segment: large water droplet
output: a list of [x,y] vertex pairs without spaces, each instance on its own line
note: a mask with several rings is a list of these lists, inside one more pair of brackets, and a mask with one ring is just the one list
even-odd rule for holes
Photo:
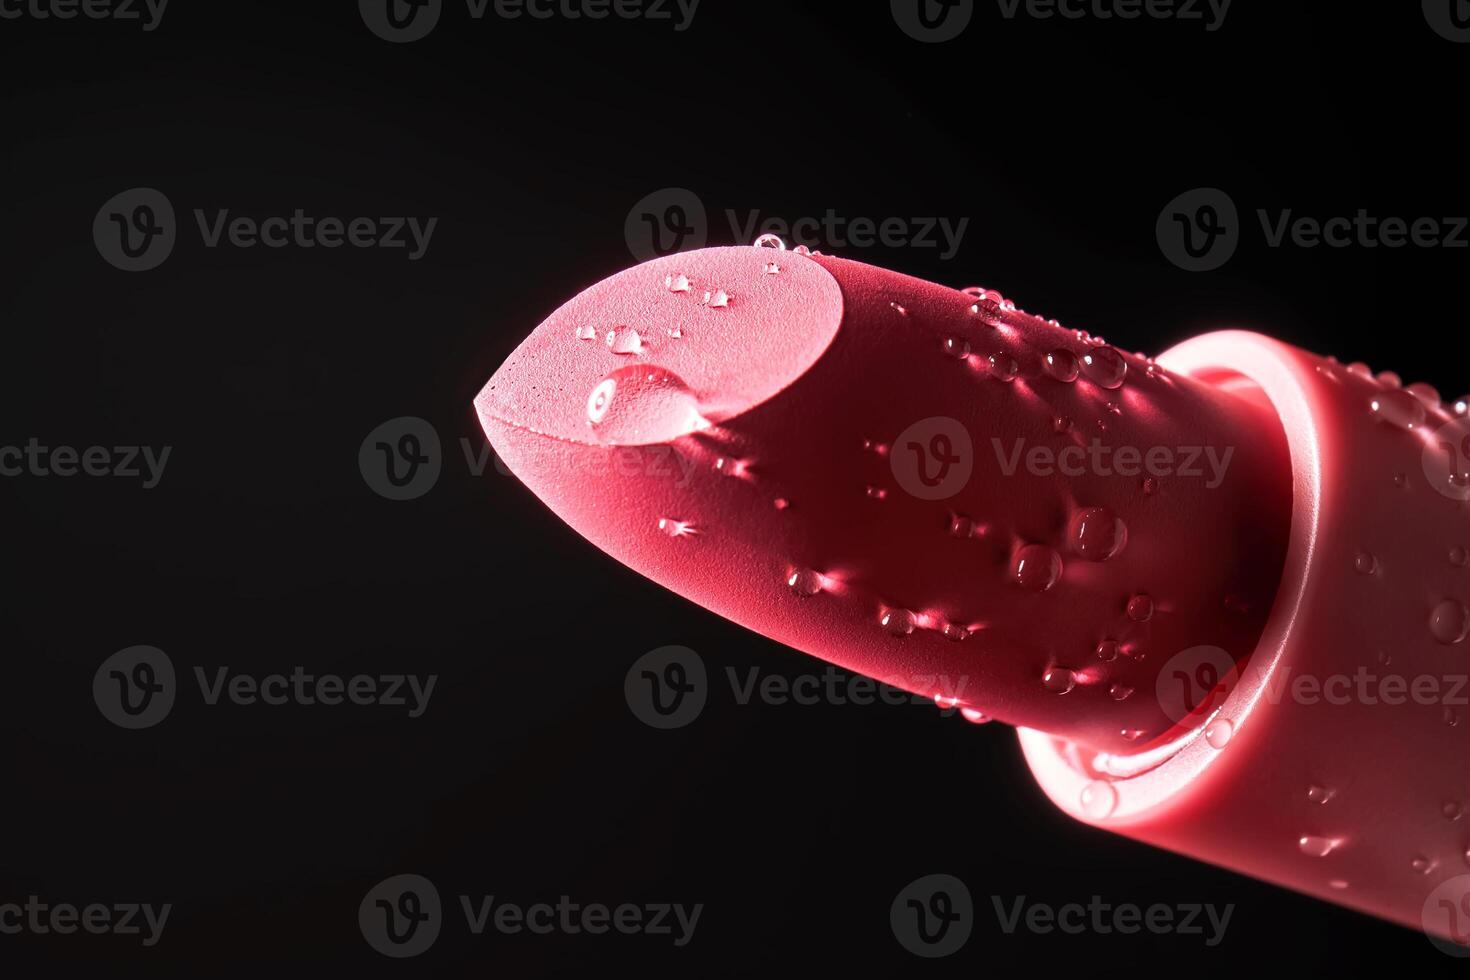
[[820,574],[809,568],[794,568],[787,574],[786,583],[793,593],[802,597],[812,597],[823,590],[823,579]]
[[759,236],[754,243],[754,247],[761,248],[773,248],[783,251],[787,248],[784,240],[778,235],[771,233],[766,233]]
[[1121,387],[1126,376],[1127,364],[1122,355],[1114,348],[1107,346],[1099,346],[1090,349],[1082,358],[1082,372],[1094,383],[1106,389],[1115,389]]
[[1233,736],[1234,732],[1234,723],[1227,719],[1216,719],[1207,726],[1204,732],[1204,738],[1209,745],[1217,750],[1225,748]]
[[1150,595],[1143,593],[1138,593],[1129,598],[1126,607],[1126,613],[1129,618],[1137,622],[1147,622],[1152,616],[1154,612],[1154,601]]
[[586,404],[587,416],[598,441],[618,445],[666,443],[686,434],[708,428],[710,423],[700,415],[697,400],[678,376],[662,368],[632,365],[610,372],[590,393]]
[[638,354],[642,349],[642,338],[639,332],[635,329],[620,325],[608,331],[605,337],[606,346],[615,354],[624,355]]
[[963,338],[955,337],[947,337],[943,342],[943,349],[946,355],[959,359],[967,358],[971,351],[970,343]]
[[1130,697],[1134,692],[1134,688],[1128,686],[1120,683],[1113,683],[1109,688],[1109,694],[1112,699],[1116,701],[1123,701]]
[[1439,391],[1429,384],[1422,382],[1417,382],[1407,386],[1404,390],[1416,398],[1429,410],[1436,410],[1440,407],[1441,399]]
[[1009,382],[1014,380],[1019,370],[1016,360],[1006,353],[999,352],[990,355],[988,359],[989,371],[991,377],[1003,382]]
[[1117,659],[1119,651],[1119,645],[1115,640],[1105,639],[1097,644],[1095,652],[1099,659],[1105,662],[1111,662]]
[[1430,632],[1436,640],[1443,644],[1449,645],[1461,643],[1470,631],[1470,612],[1463,603],[1453,599],[1445,599],[1438,603],[1431,612],[1429,624]]
[[911,611],[904,609],[888,609],[883,611],[880,617],[880,626],[891,634],[899,636],[906,636],[912,633],[915,627],[915,616]]
[[1298,847],[1302,853],[1312,857],[1325,857],[1337,848],[1339,842],[1332,838],[1316,835],[1304,835],[1298,839]]
[[1400,390],[1390,390],[1377,393],[1369,401],[1369,409],[1375,417],[1384,422],[1402,429],[1411,430],[1423,425],[1426,417],[1426,406],[1411,394]]
[[1078,359],[1071,352],[1064,350],[1055,350],[1045,355],[1045,367],[1049,375],[1058,380],[1065,382],[1072,382],[1078,377],[1079,371]]
[[1081,792],[1079,801],[1082,811],[1089,817],[1095,819],[1104,819],[1111,815],[1117,805],[1118,795],[1116,789],[1108,782],[1096,780],[1085,785]]
[[964,626],[954,623],[945,623],[941,632],[944,637],[954,642],[960,642],[966,640],[970,635],[970,631]]
[[1127,541],[1127,528],[1123,521],[1111,510],[1105,507],[1090,507],[1080,511],[1071,518],[1069,534],[1072,550],[1086,560],[1100,562],[1110,559],[1122,551]]
[[1074,688],[1076,681],[1075,674],[1072,670],[1061,667],[1051,667],[1044,672],[1042,678],[1043,686],[1049,691],[1059,694],[1066,694]]
[[1055,550],[1045,545],[1034,544],[1021,547],[1012,562],[1011,573],[1013,580],[1026,590],[1037,592],[1042,592],[1051,588],[1059,579],[1063,570],[1063,561]]

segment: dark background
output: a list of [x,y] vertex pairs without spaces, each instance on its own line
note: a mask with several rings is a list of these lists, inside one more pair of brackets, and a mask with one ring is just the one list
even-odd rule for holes
[[[623,676],[637,656],[668,643],[693,646],[709,666],[796,676],[822,666],[682,600],[623,568],[568,530],[512,478],[466,467],[458,440],[482,446],[470,399],[517,342],[564,299],[632,262],[623,225],[635,201],[669,185],[693,189],[708,208],[711,243],[733,242],[724,214],[971,217],[957,257],[922,248],[826,249],[956,286],[977,281],[1124,347],[1154,351],[1211,326],[1242,325],[1462,393],[1465,250],[1266,247],[1253,210],[1412,217],[1464,215],[1463,103],[1470,49],[1437,36],[1418,6],[1236,2],[1217,33],[1196,22],[1005,19],[986,1],[958,40],[920,45],[898,29],[886,5],[703,0],[689,31],[650,21],[471,20],[455,1],[427,39],[391,45],[367,31],[354,3],[172,2],[156,31],[110,21],[0,20],[1,444],[173,446],[163,482],[25,476],[2,480],[4,669],[0,692],[0,900],[173,902],[159,946],[119,936],[0,936],[0,971],[82,965],[205,976],[313,964],[364,972],[525,976],[636,968],[650,975],[727,976],[865,970],[935,975],[990,969],[1239,973],[1271,960],[1330,973],[1380,955],[1415,973],[1459,969],[1420,934],[1077,825],[1049,806],[1024,769],[1012,732],[905,705],[737,705],[722,683],[695,724],[667,733],[644,726],[623,701]],[[455,907],[436,946],[415,961],[391,962],[371,950],[357,928],[357,904],[374,882],[403,871],[427,875],[444,896],[493,894],[505,901],[704,902],[694,942],[676,950],[665,936],[469,936]],[[193,667],[440,675],[424,717],[389,708],[205,706],[191,685]],[[438,216],[427,257],[375,249],[205,249],[193,224],[194,207],[262,217],[299,207],[316,216]],[[1235,903],[1225,942],[1207,950],[1199,936],[1002,934],[989,895],[1061,904],[1097,894],[1114,903]],[[888,903],[909,880],[936,871],[964,878],[980,906],[975,935],[953,958],[919,960],[888,929]],[[165,649],[187,682],[170,717],[152,729],[125,732],[104,720],[89,694],[100,661],[134,643]],[[1247,222],[1239,252],[1218,272],[1189,274],[1160,254],[1153,223],[1168,199],[1199,185],[1228,190]],[[138,185],[163,190],[180,215],[180,242],[160,268],[130,275],[103,262],[90,230],[105,200]],[[432,492],[406,503],[378,497],[358,472],[358,445],[377,424],[407,414],[431,420],[444,442],[444,472]]]

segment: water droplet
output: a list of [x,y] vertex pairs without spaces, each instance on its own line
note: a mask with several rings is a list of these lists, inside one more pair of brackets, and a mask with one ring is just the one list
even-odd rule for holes
[[1377,570],[1378,564],[1376,557],[1369,553],[1363,552],[1356,555],[1354,562],[1354,568],[1359,574],[1368,575],[1372,574]]
[[1147,622],[1152,616],[1154,612],[1154,602],[1150,595],[1143,593],[1132,595],[1128,601],[1126,607],[1126,614],[1132,620],[1138,622]]
[[786,498],[778,497],[773,500],[773,505],[776,510],[786,510],[790,505],[789,501]]
[[1125,741],[1132,742],[1139,740],[1146,733],[1140,729],[1124,729],[1120,731],[1120,735]]
[[1313,785],[1308,788],[1307,797],[1310,802],[1320,805],[1327,803],[1335,794],[1332,790],[1320,785]]
[[973,724],[985,724],[990,722],[991,718],[980,711],[976,709],[966,707],[961,709],[961,716],[967,721]]
[[657,527],[661,532],[671,537],[677,538],[691,536],[698,533],[697,529],[689,522],[670,518],[658,518]]
[[1442,714],[1442,719],[1447,726],[1452,728],[1458,726],[1459,717],[1458,713],[1451,707],[1444,707]]
[[1082,372],[1097,385],[1106,389],[1116,389],[1122,386],[1127,373],[1127,363],[1120,353],[1109,346],[1099,346],[1091,349],[1082,356]]
[[1142,491],[1145,496],[1151,496],[1158,492],[1159,485],[1157,479],[1150,477],[1146,477],[1142,482]]
[[1411,869],[1417,873],[1423,875],[1428,875],[1436,866],[1436,862],[1426,856],[1420,855],[1416,855],[1410,862]]
[[979,537],[983,535],[983,526],[966,516],[958,514],[951,514],[949,525],[949,534],[954,537],[963,538]]
[[1080,511],[1072,517],[1069,532],[1071,547],[1074,552],[1085,560],[1099,562],[1108,560],[1122,551],[1127,541],[1127,528],[1123,521],[1110,509],[1103,507],[1090,507]]
[[888,448],[886,444],[869,439],[864,439],[861,447],[866,451],[870,451],[880,455],[886,454]]
[[1106,639],[1099,642],[1095,648],[1095,652],[1099,659],[1105,662],[1109,662],[1113,661],[1117,658],[1119,650],[1119,645],[1115,640]]
[[609,373],[589,394],[586,405],[587,417],[598,440],[610,444],[660,444],[708,427],[710,423],[701,416],[696,399],[679,377],[665,369],[639,365],[631,365]]
[[781,267],[776,261],[769,261],[764,264],[763,270],[766,275],[778,275],[781,271]]
[[1045,366],[1048,374],[1059,381],[1072,382],[1078,377],[1079,367],[1077,358],[1070,351],[1062,350],[1055,350],[1045,355]]
[[1457,399],[1451,406],[1453,414],[1460,417],[1464,417],[1470,414],[1470,395],[1464,395]]
[[637,330],[623,326],[618,326],[612,330],[608,331],[605,338],[606,345],[613,353],[623,355],[638,354],[642,348],[642,338]]
[[1331,879],[1328,883],[1330,887],[1336,890],[1345,890],[1349,888],[1350,884],[1347,880],[1341,879]]
[[1371,377],[1372,372],[1368,365],[1362,362],[1354,362],[1348,365],[1348,371],[1352,374],[1362,377],[1367,378]]
[[1081,792],[1079,801],[1082,811],[1092,819],[1104,819],[1111,815],[1117,805],[1118,797],[1116,789],[1109,783],[1099,780],[1095,780],[1085,785]]
[[1074,672],[1069,669],[1061,667],[1051,667],[1044,672],[1042,678],[1043,686],[1049,691],[1059,694],[1066,694],[1074,688],[1076,680]]
[[1396,389],[1401,388],[1403,383],[1401,378],[1396,372],[1390,371],[1382,371],[1377,376],[1377,381],[1381,384],[1387,387]]
[[822,575],[808,568],[793,568],[787,573],[786,582],[789,588],[796,594],[803,597],[810,597],[822,591],[823,584]]
[[1467,552],[1466,548],[1459,546],[1455,546],[1450,549],[1448,557],[1451,564],[1457,567],[1464,567],[1470,563],[1470,552]]
[[667,329],[667,335],[673,339],[679,339],[683,336],[681,327],[672,327]]
[[946,355],[960,359],[967,358],[971,351],[970,343],[963,338],[953,337],[946,337],[943,343],[943,348]]
[[1339,841],[1327,837],[1315,835],[1306,835],[1299,838],[1298,845],[1301,852],[1305,855],[1318,858],[1326,856],[1338,847]]
[[1444,817],[1451,821],[1457,821],[1462,817],[1465,811],[1464,805],[1457,801],[1447,801],[1442,806],[1441,811]]
[[1446,599],[1439,602],[1432,610],[1429,623],[1430,632],[1436,640],[1443,644],[1450,645],[1461,643],[1470,631],[1470,611],[1459,601],[1452,599]]
[[998,352],[990,355],[988,359],[990,376],[1002,382],[1009,382],[1014,380],[1018,372],[1018,366],[1015,359],[1006,354]]
[[887,496],[887,490],[881,487],[870,485],[865,488],[865,494],[869,499],[878,500],[884,500]]
[[759,236],[754,243],[754,247],[761,248],[772,248],[783,251],[787,248],[783,239],[778,235],[771,233],[766,233]]
[[599,333],[595,327],[588,325],[580,328],[577,332],[577,338],[584,341],[595,340]]
[[943,627],[941,632],[944,637],[952,641],[958,642],[966,640],[970,635],[970,631],[965,627],[958,624],[950,623],[946,623]]
[[1392,478],[1395,486],[1401,488],[1406,488],[1408,482],[1406,474],[1402,473],[1396,473]]
[[1377,655],[1377,659],[1380,664],[1384,666],[1390,665],[1392,661],[1391,655],[1386,651],[1379,651]]
[[1051,588],[1059,579],[1063,570],[1063,561],[1054,549],[1044,545],[1033,544],[1022,547],[1016,554],[1012,562],[1011,573],[1013,580],[1023,588],[1035,592],[1042,592]]
[[1233,722],[1227,719],[1216,719],[1207,726],[1204,732],[1205,741],[1214,749],[1223,749],[1230,741],[1234,733]]
[[666,276],[665,281],[665,285],[670,292],[679,293],[686,293],[690,291],[691,287],[691,282],[684,274]]
[[986,323],[993,326],[1002,323],[1004,316],[1004,309],[1000,301],[994,298],[999,294],[988,293],[967,308],[970,314],[976,316]]
[[804,244],[797,244],[792,250],[794,254],[805,256],[809,256],[812,254],[810,248]]
[[880,618],[880,626],[892,635],[906,636],[912,633],[915,627],[915,617],[911,611],[904,609],[888,609],[883,612]]
[[889,307],[902,316],[906,316],[908,312],[906,306],[890,300]]
[[1436,410],[1440,408],[1441,398],[1439,391],[1429,384],[1422,382],[1417,382],[1407,386],[1404,390],[1416,398],[1429,410]]
[[1112,699],[1116,701],[1124,701],[1134,693],[1134,688],[1118,683],[1113,683],[1109,689],[1109,694]]
[[702,303],[710,308],[719,309],[727,308],[731,298],[729,294],[723,289],[718,289],[711,291],[706,291]]
[[1058,416],[1053,418],[1053,431],[1059,434],[1065,433],[1071,429],[1073,423],[1070,417],[1066,416]]
[[1423,424],[1426,417],[1426,409],[1423,403],[1408,393],[1398,390],[1392,390],[1378,393],[1369,400],[1369,408],[1374,417],[1386,423],[1402,429],[1411,430]]

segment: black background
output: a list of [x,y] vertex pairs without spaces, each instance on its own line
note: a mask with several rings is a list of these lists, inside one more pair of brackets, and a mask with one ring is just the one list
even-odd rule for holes
[[[0,969],[81,964],[207,975],[307,964],[366,971],[525,976],[637,967],[652,975],[725,976],[867,969],[932,975],[992,969],[1238,973],[1272,960],[1331,972],[1380,954],[1416,973],[1458,968],[1419,934],[1072,823],[1046,802],[1021,764],[1013,733],[906,705],[737,705],[723,684],[692,726],[660,733],[635,720],[622,696],[625,671],[646,650],[682,642],[711,666],[795,676],[822,667],[648,583],[583,542],[510,477],[466,467],[458,440],[482,447],[470,400],[512,347],[558,304],[632,262],[622,229],[633,203],[661,187],[689,187],[708,206],[710,242],[733,243],[725,214],[971,217],[960,253],[946,262],[934,248],[827,249],[944,283],[982,283],[1130,349],[1156,350],[1212,326],[1241,325],[1462,393],[1464,250],[1266,247],[1254,210],[1433,218],[1466,214],[1462,111],[1469,50],[1430,31],[1419,6],[1236,2],[1216,33],[1197,22],[1005,19],[985,1],[960,39],[931,46],[907,38],[883,4],[704,1],[687,32],[665,22],[472,19],[453,1],[429,38],[395,46],[372,35],[352,3],[171,2],[157,31],[114,22],[0,20],[0,160],[3,164],[0,444],[173,446],[163,482],[29,476],[3,479],[4,682],[0,684],[0,900],[173,902],[159,946],[117,936],[0,936]],[[379,957],[358,933],[357,904],[374,882],[402,871],[428,875],[444,896],[493,894],[505,901],[704,902],[694,942],[676,950],[665,936],[469,936],[455,910],[433,949],[402,964]],[[191,686],[194,666],[237,670],[439,674],[439,685],[423,718],[391,708],[206,706]],[[204,248],[192,209],[265,217],[299,207],[316,216],[438,216],[428,255],[411,263],[401,250]],[[1003,935],[989,907],[991,894],[1045,902],[1234,903],[1225,942],[1209,950],[1197,935]],[[90,680],[104,657],[133,643],[160,646],[189,681],[170,718],[144,732],[115,729],[93,705]],[[971,942],[948,960],[915,959],[888,930],[888,903],[907,882],[936,871],[964,878],[981,908]],[[1246,220],[1240,251],[1218,272],[1187,274],[1160,254],[1153,223],[1169,198],[1200,185],[1226,189]],[[132,186],[158,187],[180,213],[180,243],[159,269],[129,275],[101,260],[89,229],[104,200]],[[407,503],[379,498],[358,472],[357,447],[375,425],[405,414],[430,419],[445,443],[444,473],[431,493]]]

